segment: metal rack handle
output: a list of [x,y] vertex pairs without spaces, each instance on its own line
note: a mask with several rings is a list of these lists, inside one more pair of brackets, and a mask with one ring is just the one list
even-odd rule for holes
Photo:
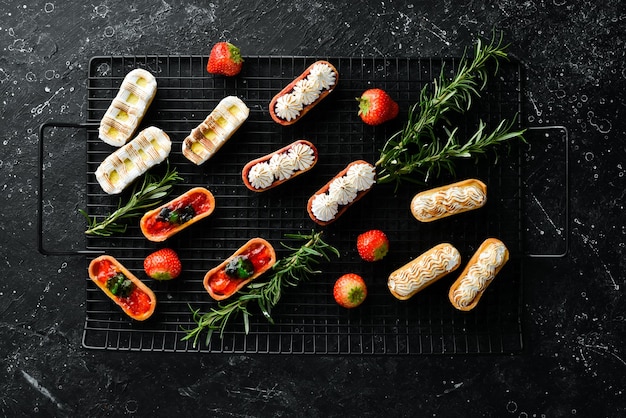
[[569,242],[570,238],[569,227],[570,222],[569,195],[569,137],[569,133],[567,127],[560,125],[548,125],[550,126],[532,127],[528,127],[528,131],[548,131],[557,130],[563,132],[565,136],[564,143],[564,161],[565,165],[564,192],[565,196],[564,201],[565,202],[564,207],[565,212],[564,217],[564,248],[562,252],[550,254],[526,252],[525,256],[532,258],[564,258],[569,252]]
[[68,255],[72,256],[88,254],[101,254],[101,251],[79,250],[52,250],[45,248],[43,236],[44,235],[43,228],[43,192],[44,186],[43,181],[44,153],[45,131],[50,128],[61,128],[84,129],[91,127],[91,124],[83,123],[47,121],[40,125],[38,139],[39,143],[38,172],[38,185],[37,220],[38,227],[37,242],[37,247],[39,252],[44,255],[54,255],[52,256]]

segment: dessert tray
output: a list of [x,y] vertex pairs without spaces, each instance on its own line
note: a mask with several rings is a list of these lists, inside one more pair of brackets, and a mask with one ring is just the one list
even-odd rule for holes
[[[174,187],[171,198],[197,185],[208,188],[215,195],[216,207],[213,215],[168,240],[165,244],[180,253],[184,274],[170,282],[155,282],[143,275],[142,262],[146,255],[163,245],[145,240],[137,222],[131,222],[125,235],[86,238],[87,251],[112,255],[140,277],[157,294],[158,304],[154,316],[142,323],[130,320],[89,280],[85,267],[86,313],[82,345],[90,349],[172,352],[345,354],[398,354],[514,353],[523,350],[521,318],[522,304],[523,215],[520,149],[515,145],[499,153],[497,164],[492,155],[457,164],[456,176],[443,175],[430,181],[428,187],[404,182],[396,189],[395,184],[379,184],[338,220],[324,228],[312,222],[305,210],[309,197],[348,163],[358,158],[375,164],[385,140],[402,127],[409,106],[417,102],[421,89],[431,84],[443,67],[453,73],[457,59],[248,56],[241,74],[233,78],[209,75],[205,70],[207,56],[155,56],[96,56],[90,61],[87,85],[87,138],[86,209],[90,216],[103,216],[116,209],[120,197],[104,194],[94,176],[95,169],[113,149],[98,139],[98,125],[126,73],[135,68],[148,69],[158,80],[157,94],[141,125],[154,125],[166,131],[173,141],[169,162],[185,180]],[[275,324],[269,324],[254,305],[248,335],[239,319],[232,320],[221,339],[216,333],[207,346],[202,335],[197,346],[183,340],[185,329],[195,327],[191,308],[206,312],[216,305],[202,286],[203,275],[251,238],[259,236],[273,243],[279,257],[288,253],[279,243],[293,244],[284,234],[303,233],[324,230],[324,240],[339,249],[341,256],[319,264],[321,272],[297,287],[287,289],[273,313]],[[453,278],[441,280],[405,302],[392,297],[386,285],[388,274],[439,242],[453,243],[466,261],[486,237],[493,236],[505,241],[512,257],[473,312],[459,312],[451,306],[446,294]],[[336,66],[341,78],[334,92],[296,124],[282,127],[272,120],[267,108],[273,96],[317,59],[324,59]],[[251,110],[247,121],[210,161],[197,167],[181,154],[181,142],[226,95],[239,96]],[[252,192],[242,183],[241,170],[248,162],[300,139],[313,142],[319,153],[318,164],[309,172],[263,194]],[[488,203],[481,209],[427,224],[418,223],[409,212],[410,199],[419,191],[469,177],[481,179],[488,187]],[[461,132],[471,133],[480,118],[494,128],[502,119],[510,120],[521,114],[521,69],[517,63],[503,62],[470,112],[456,120]],[[369,87],[381,87],[400,103],[401,113],[397,120],[372,128],[358,118],[356,97]],[[368,284],[368,300],[358,308],[346,311],[332,300],[332,283],[347,271],[361,274]],[[383,229],[391,239],[391,251],[383,261],[368,264],[360,259],[354,246],[357,234],[372,228]]]

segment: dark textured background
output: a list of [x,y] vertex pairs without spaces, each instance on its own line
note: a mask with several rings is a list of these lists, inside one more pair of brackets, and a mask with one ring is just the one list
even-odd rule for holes
[[[529,417],[576,416],[620,416],[626,413],[624,397],[626,368],[624,299],[624,136],[626,16],[622,1],[570,1],[566,0],[375,2],[255,2],[229,1],[199,2],[98,0],[94,2],[16,2],[0,0],[0,62],[1,120],[0,186],[3,211],[0,232],[2,279],[0,286],[0,347],[1,367],[0,416],[164,416],[178,414],[192,416],[496,416]],[[215,355],[96,352],[80,347],[84,317],[84,258],[40,255],[36,249],[38,125],[49,120],[85,121],[86,115],[86,73],[91,56],[117,54],[205,54],[214,42],[229,39],[249,55],[280,55],[408,57],[457,56],[479,36],[489,37],[493,28],[503,29],[510,53],[524,68],[525,125],[536,127],[564,125],[569,133],[567,144],[534,142],[533,156],[558,172],[564,166],[554,164],[568,149],[570,191],[552,190],[552,182],[533,179],[528,204],[528,235],[539,252],[551,251],[553,239],[566,239],[570,250],[565,258],[529,258],[525,276],[524,308],[525,352],[510,356],[325,356]],[[44,214],[59,212],[63,196],[73,203],[81,192],[67,187],[44,203]],[[571,213],[567,223],[554,208],[554,196],[565,193]],[[79,137],[52,153],[75,155],[83,146]]]

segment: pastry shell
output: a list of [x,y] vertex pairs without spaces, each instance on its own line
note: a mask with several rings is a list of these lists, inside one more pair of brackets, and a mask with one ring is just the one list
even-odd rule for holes
[[96,178],[104,191],[109,194],[119,194],[132,182],[152,167],[162,162],[168,157],[171,150],[171,142],[169,137],[165,132],[158,128],[151,126],[142,131],[131,141],[111,154],[100,164],[95,173]]
[[[152,290],[148,287],[112,256],[106,255],[102,255],[92,260],[89,265],[88,270],[89,276],[92,281],[115,303],[130,317],[138,321],[143,321],[149,318],[154,312],[157,302],[156,297]],[[141,291],[147,295],[150,301],[149,308],[147,311],[140,314],[133,313],[117,296],[112,294],[110,290],[106,287],[106,283],[101,282],[97,278],[99,265],[104,261],[110,262],[114,267],[116,272],[121,272],[125,276]]]
[[[479,180],[475,179],[469,179],[424,191],[415,195],[411,201],[410,209],[414,217],[421,222],[429,222],[483,207],[487,200],[487,188],[485,184]],[[456,189],[468,195],[465,203],[458,195],[448,195],[448,193]],[[419,202],[424,202],[425,199],[429,205],[426,209],[420,210],[416,207]],[[472,191],[473,195],[467,194]]]
[[[211,215],[215,208],[215,199],[213,194],[205,188],[201,187],[195,187],[172,200],[156,208],[145,213],[140,220],[140,228],[145,237],[149,240],[155,242],[162,242],[184,229],[201,220]],[[208,210],[196,215],[191,219],[165,232],[166,233],[157,234],[150,232],[148,224],[151,219],[158,216],[162,209],[175,206],[179,203],[193,196],[195,194],[200,194],[204,196],[209,207]]]
[[307,211],[311,219],[316,223],[322,226],[328,225],[337,220],[345,211],[369,192],[372,187],[362,191],[358,191],[356,197],[348,204],[344,205],[340,205],[337,212],[333,218],[327,221],[322,221],[315,216],[312,209],[314,199],[318,195],[328,193],[331,183],[336,179],[345,176],[352,166],[360,164],[366,164],[373,168],[371,164],[363,160],[355,160],[349,164],[309,198],[307,205]]
[[[214,300],[222,300],[226,299],[234,294],[247,284],[261,275],[271,268],[276,263],[276,254],[274,249],[269,242],[262,238],[257,237],[251,239],[234,253],[217,266],[210,270],[206,273],[203,282],[205,289]],[[241,280],[236,287],[232,288],[229,292],[221,294],[214,291],[211,286],[211,278],[217,273],[222,270],[224,270],[228,263],[236,257],[250,250],[252,247],[257,245],[264,246],[268,251],[270,259],[260,269],[256,270],[252,276],[246,279],[233,279],[236,280]]]
[[192,130],[188,136],[184,139],[182,146],[182,153],[188,160],[197,165],[200,165],[209,159],[223,146],[245,121],[249,115],[249,109],[242,100],[235,96],[227,96],[221,100],[215,108],[206,118],[202,123]]
[[[463,311],[469,311],[475,308],[484,293],[486,289],[509,259],[509,252],[503,242],[495,238],[487,238],[480,246],[469,261],[459,277],[453,284],[449,291],[449,300],[456,309]],[[501,261],[497,259],[479,272],[481,276],[479,280],[481,284],[478,291],[473,298],[471,302],[467,305],[460,303],[455,293],[464,283],[468,274],[473,267],[478,265],[481,255],[494,245],[502,251],[502,256]]]
[[[269,105],[269,112],[272,119],[277,123],[284,126],[292,125],[302,118],[307,113],[321,101],[332,92],[337,85],[339,80],[339,74],[336,68],[330,63],[324,60],[319,60],[309,66],[305,71],[286,86],[277,94],[274,96]],[[295,85],[301,80],[305,79],[310,74],[311,70],[316,64],[325,64],[335,73],[335,82],[331,88],[322,90],[317,99],[308,105],[304,106],[297,117],[288,121],[277,116],[275,112],[276,102],[280,97],[290,93],[293,91]]]
[[[309,141],[301,139],[294,142],[282,148],[262,157],[253,160],[247,163],[242,170],[242,179],[245,185],[249,190],[257,192],[262,192],[273,188],[311,170],[316,164],[318,160],[318,153],[316,147]],[[256,189],[249,181],[249,172],[256,164],[264,162],[269,162],[274,155],[286,153],[291,149],[298,144],[302,144],[308,146],[313,152],[313,161],[310,167],[303,170],[294,171],[292,175],[288,178],[280,180],[275,179],[269,187]]]
[[[417,293],[434,283],[448,274],[456,270],[461,265],[461,256],[457,249],[449,243],[442,243],[433,247],[408,263],[391,273],[388,278],[388,287],[392,295],[399,300],[406,300],[412,297]],[[407,288],[406,293],[398,288],[403,286]]]
[[119,147],[127,143],[139,125],[156,94],[157,84],[155,77],[148,71],[141,69],[134,69],[125,76],[117,93],[102,119],[99,128],[99,138],[106,143],[114,146]]

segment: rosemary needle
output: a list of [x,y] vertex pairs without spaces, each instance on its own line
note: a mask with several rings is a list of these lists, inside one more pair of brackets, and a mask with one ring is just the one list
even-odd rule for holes
[[135,183],[130,199],[123,206],[121,200],[117,209],[99,222],[96,217],[90,217],[85,210],[79,208],[79,212],[87,219],[88,227],[84,234],[103,236],[107,237],[117,233],[124,233],[127,228],[127,224],[122,221],[142,215],[148,210],[153,208],[160,204],[162,199],[170,193],[172,188],[175,183],[182,180],[175,168],[170,169],[169,163],[166,172],[161,179],[157,179],[148,172],[141,183]]
[[[403,129],[390,137],[384,145],[376,165],[378,169],[378,183],[396,182],[397,186],[403,179],[414,182],[425,182],[433,174],[438,175],[442,169],[454,174],[454,159],[467,158],[482,154],[492,146],[517,137],[523,139],[524,130],[512,132],[513,122],[502,121],[490,134],[485,132],[486,124],[481,120],[476,131],[466,143],[461,143],[457,137],[457,128],[449,129],[448,113],[463,113],[471,107],[473,98],[486,86],[488,76],[486,67],[489,61],[494,60],[497,73],[499,59],[507,59],[506,46],[502,46],[502,34],[498,40],[494,36],[489,44],[485,44],[479,39],[475,46],[474,57],[470,60],[465,53],[460,61],[456,74],[450,81],[445,77],[443,67],[438,79],[434,80],[431,93],[425,86],[420,93],[419,101],[409,109],[408,120]],[[436,132],[438,122],[445,122],[443,129],[448,136],[444,139],[439,138]],[[416,174],[420,174],[424,180],[417,179]]]
[[286,234],[285,237],[295,239],[308,241],[299,248],[291,247],[281,243],[284,247],[292,251],[290,255],[279,260],[273,267],[268,281],[250,283],[246,290],[240,290],[233,301],[226,303],[219,303],[208,312],[204,313],[190,307],[196,327],[192,329],[187,329],[183,340],[193,339],[193,346],[195,347],[201,333],[207,330],[206,345],[209,343],[214,331],[218,331],[221,338],[231,318],[242,315],[246,335],[249,331],[249,319],[251,315],[247,304],[252,301],[256,302],[265,318],[272,324],[271,311],[278,303],[285,289],[289,287],[294,287],[314,274],[321,273],[314,267],[322,260],[329,260],[331,255],[340,256],[338,249],[322,241],[322,232],[317,233],[313,230],[310,234]]

